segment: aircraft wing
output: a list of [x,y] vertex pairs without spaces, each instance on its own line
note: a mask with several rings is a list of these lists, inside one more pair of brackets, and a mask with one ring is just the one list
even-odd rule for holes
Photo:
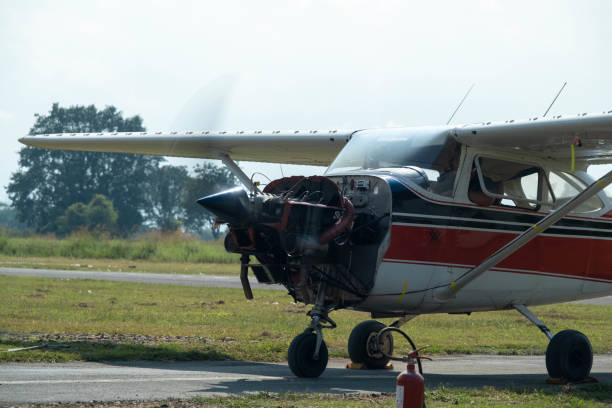
[[29,135],[19,139],[21,143],[35,147],[51,149],[144,154],[153,155],[212,159],[218,159],[219,154],[226,154],[235,160],[295,164],[318,165],[329,165],[348,141],[355,130],[330,130],[328,131],[290,131],[214,132],[210,131],[196,132],[123,132],[101,133],[74,133]]
[[487,123],[458,126],[453,129],[455,137],[461,142],[471,146],[501,151],[509,151],[548,158],[571,161],[572,157],[577,161],[585,161],[591,164],[597,164],[612,163],[612,110],[602,114],[582,114],[575,116],[558,116],[551,118],[536,118],[524,121],[507,121],[503,123]]

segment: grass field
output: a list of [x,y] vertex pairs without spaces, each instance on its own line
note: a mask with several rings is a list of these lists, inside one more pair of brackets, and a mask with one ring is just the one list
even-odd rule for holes
[[135,239],[113,239],[96,237],[86,234],[77,234],[64,239],[57,239],[52,236],[15,237],[3,232],[0,236],[0,256],[14,258],[28,258],[32,257],[45,258],[88,259],[120,259],[136,261],[204,263],[223,264],[239,263],[239,256],[235,254],[229,254],[224,250],[222,241],[203,241],[185,234],[167,234],[151,233]]
[[[285,360],[287,347],[294,336],[303,331],[309,321],[305,314],[308,308],[294,304],[289,296],[277,291],[255,291],[255,300],[246,301],[240,289],[201,288],[94,281],[15,277],[1,276],[0,293],[3,305],[0,309],[0,350],[44,343],[63,343],[67,348],[34,350],[14,353],[0,352],[0,361],[49,361],[130,359],[169,360],[206,359],[232,359],[262,361]],[[420,316],[404,326],[418,345],[430,344],[429,353],[544,354],[547,339],[532,325],[515,311],[477,313],[470,315],[438,315]],[[612,353],[612,339],[609,335],[612,307],[574,304],[562,304],[533,308],[534,312],[555,332],[567,328],[576,329],[588,334],[596,353]],[[332,357],[347,357],[346,344],[350,331],[357,323],[368,318],[367,314],[345,310],[332,313],[339,327],[324,333]],[[406,345],[398,339],[398,352],[406,351]],[[41,333],[58,335],[44,337]]]

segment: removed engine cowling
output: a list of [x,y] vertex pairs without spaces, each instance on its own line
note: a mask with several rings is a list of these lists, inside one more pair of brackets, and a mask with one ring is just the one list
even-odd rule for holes
[[[304,177],[297,176],[278,179],[268,184],[262,193],[249,193],[240,187],[203,198],[197,202],[218,216],[218,222],[229,224],[229,232],[225,239],[226,251],[243,254],[243,261],[254,255],[260,264],[249,264],[259,282],[284,284],[297,302],[312,303],[316,297],[320,283],[325,282],[328,287],[326,295],[334,305],[343,307],[361,301],[371,288],[372,280],[351,272],[351,262],[355,246],[350,237],[362,237],[364,229],[358,225],[367,222],[369,227],[382,220],[370,215],[376,211],[369,209],[366,214],[357,214],[351,199],[342,192],[338,182],[323,176]],[[389,228],[382,222],[385,231]]]

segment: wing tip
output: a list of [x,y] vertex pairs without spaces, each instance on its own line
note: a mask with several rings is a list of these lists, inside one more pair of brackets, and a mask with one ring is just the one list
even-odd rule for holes
[[32,147],[37,147],[38,143],[40,142],[40,138],[36,138],[38,137],[31,135],[27,135],[18,139],[19,142],[24,145]]

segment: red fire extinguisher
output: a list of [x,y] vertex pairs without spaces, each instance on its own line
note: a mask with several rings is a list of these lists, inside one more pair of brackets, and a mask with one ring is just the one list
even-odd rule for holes
[[418,355],[418,352],[428,346],[426,346],[412,351],[405,360],[407,363],[407,370],[400,373],[397,378],[396,389],[396,408],[424,408],[424,379],[420,372],[415,370],[415,364],[417,364],[418,359],[429,359]]

